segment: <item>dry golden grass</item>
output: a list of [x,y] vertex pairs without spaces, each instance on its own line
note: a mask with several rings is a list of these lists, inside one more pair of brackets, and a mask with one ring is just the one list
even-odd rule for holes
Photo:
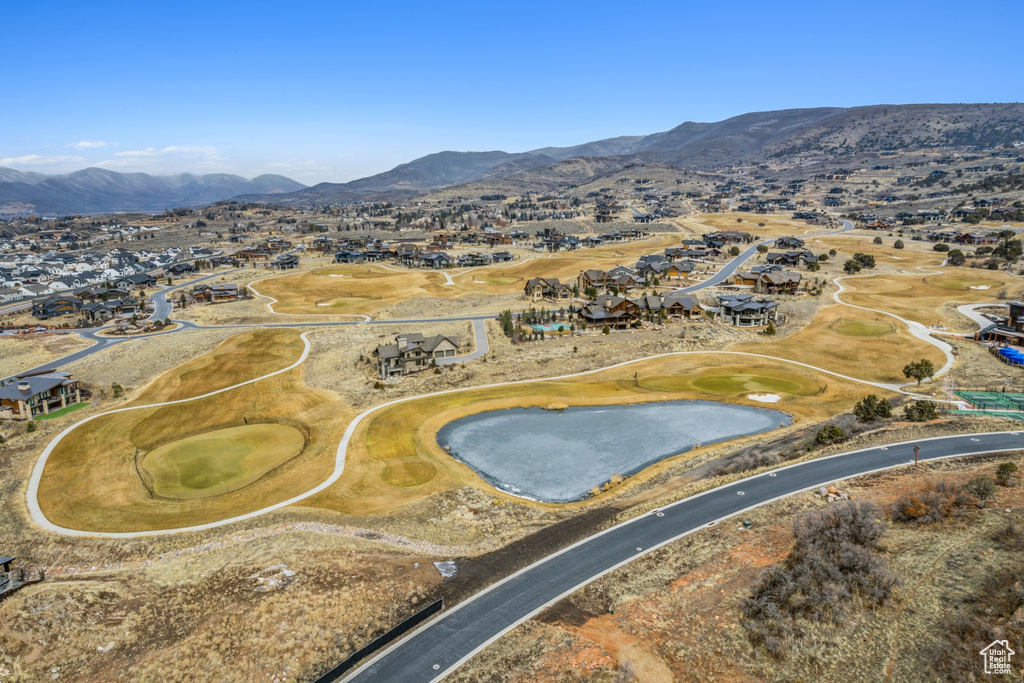
[[362,314],[371,315],[396,304],[418,298],[457,298],[472,294],[520,294],[527,281],[534,277],[560,278],[564,282],[574,279],[582,269],[608,269],[620,264],[632,266],[640,256],[660,252],[681,242],[679,234],[564,253],[548,254],[522,252],[520,260],[510,264],[468,269],[451,269],[447,271],[455,284],[448,286],[441,271],[410,269],[384,264],[359,264],[330,266],[261,281],[253,285],[259,293],[278,300],[273,309],[280,313],[313,315]]
[[[334,468],[334,449],[352,413],[334,394],[308,389],[301,380],[302,367],[217,395],[176,405],[148,408],[103,416],[73,431],[55,448],[45,467],[39,489],[39,503],[49,519],[59,525],[85,530],[126,531],[170,528],[214,521],[264,507],[305,491],[326,478]],[[244,488],[218,496],[184,502],[151,496],[135,468],[136,453],[140,464],[148,451],[185,437],[246,424],[272,422],[293,427],[304,433],[307,445],[303,452]],[[200,358],[164,375],[139,396],[136,404],[147,404],[154,400],[200,394],[274,371],[295,361],[303,347],[297,331],[280,329],[248,332],[234,338],[211,355]]]
[[[902,238],[905,245],[904,249],[896,249],[892,246],[897,238],[873,231],[855,231],[836,235],[807,239],[807,246],[816,253],[826,252],[833,247],[840,253],[835,257],[841,264],[858,252],[874,256],[878,268],[889,268],[909,270],[920,267],[938,267],[945,258],[945,254],[933,251],[931,243],[913,241],[908,238]],[[876,245],[873,240],[879,236],[884,242]]]
[[92,342],[84,340],[76,334],[48,335],[6,336],[0,338],[0,377],[6,377],[61,357],[90,346]]
[[945,363],[945,356],[939,349],[910,335],[906,325],[888,316],[841,305],[831,305],[822,308],[808,325],[794,334],[780,338],[736,344],[729,349],[787,358],[819,367],[860,379],[879,382],[906,382],[901,370],[908,362],[922,358],[930,359],[938,369]]
[[[943,266],[940,274],[916,274],[900,275],[880,274],[875,276],[848,278],[843,281],[848,289],[841,296],[844,302],[869,308],[884,310],[927,325],[942,325],[959,330],[976,329],[975,325],[955,311],[956,306],[975,303],[998,302],[1002,291],[1011,298],[1016,298],[1024,285],[1024,281],[1005,272]],[[988,289],[974,289],[981,286]]]
[[[1020,527],[1021,488],[998,488],[998,500],[986,510],[973,510],[962,520],[927,526],[883,523],[887,527],[882,556],[901,581],[888,605],[870,611],[860,600],[851,602],[851,617],[837,624],[800,621],[807,632],[801,641],[785,642],[787,657],[777,660],[751,645],[740,623],[742,603],[765,568],[783,560],[793,545],[792,522],[797,515],[821,508],[826,504],[808,493],[796,494],[681,539],[614,571],[518,627],[470,660],[450,678],[457,683],[481,680],[508,682],[561,681],[560,671],[580,671],[585,680],[616,681],[627,666],[633,669],[634,645],[644,648],[639,664],[649,671],[669,669],[667,680],[775,680],[798,681],[822,680],[897,681],[940,680],[932,666],[942,658],[935,650],[956,613],[966,607],[964,597],[977,593],[1010,568],[1019,568],[1019,552],[998,548],[991,535],[1012,520]],[[897,497],[931,479],[948,479],[963,483],[978,475],[991,476],[997,462],[946,461],[855,478],[839,486],[861,500],[873,500],[885,512]],[[957,654],[976,666],[981,680],[982,661],[975,651]],[[741,528],[739,519],[752,521],[752,529]]]
[[735,230],[749,233],[763,239],[792,236],[807,239],[809,235],[822,234],[831,229],[821,226],[814,226],[782,216],[737,212],[702,214],[686,217],[673,221],[685,231],[702,234],[718,231]]
[[[457,486],[473,486],[498,495],[497,491],[480,479],[470,468],[446,454],[436,443],[436,433],[444,424],[465,415],[495,409],[524,406],[616,404],[685,399],[723,400],[761,406],[745,397],[763,384],[783,397],[774,407],[796,416],[796,424],[824,419],[852,407],[854,402],[874,389],[776,361],[709,354],[663,357],[579,378],[473,390],[415,400],[382,410],[360,425],[347,454],[345,474],[335,485],[300,504],[355,514],[389,513],[400,506]],[[652,466],[632,480],[641,481],[679,459],[675,457]],[[703,452],[699,449],[678,457],[691,458]]]

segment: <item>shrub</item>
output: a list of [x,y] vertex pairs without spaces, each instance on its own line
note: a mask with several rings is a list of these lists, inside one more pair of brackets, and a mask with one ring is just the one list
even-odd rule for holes
[[823,263],[828,261],[829,257],[830,258],[829,254],[823,253],[818,256],[818,261]]
[[25,429],[25,433],[31,433],[37,431],[37,424],[34,420],[30,418],[27,423]]
[[998,547],[1004,550],[1015,551],[1024,550],[1024,530],[1020,529],[1012,520],[1007,525],[993,532],[992,539]]
[[776,335],[777,331],[775,324],[770,320],[764,331],[765,335],[770,337]]
[[838,253],[836,249],[835,248],[831,248],[828,253],[831,257],[835,257],[837,254]]
[[375,381],[373,387],[377,390],[382,390],[386,387],[385,386],[382,382],[378,380],[379,381]]
[[769,249],[767,245],[763,244],[761,244],[757,246],[757,252],[763,254],[767,253]]
[[1015,476],[1019,468],[1015,463],[1007,461],[999,465],[996,472],[996,481],[1002,486],[1009,486],[1015,478]]
[[734,256],[734,257],[739,255],[740,253],[740,249],[738,246],[734,245],[730,248],[730,255]]
[[892,407],[889,401],[881,399],[874,394],[870,394],[857,403],[853,410],[854,413],[861,422],[870,422],[884,418],[888,418],[892,416]]
[[854,260],[860,263],[863,268],[868,269],[875,268],[876,264],[875,259],[873,255],[858,252],[854,254]]
[[848,259],[844,264],[844,271],[849,274],[854,274],[860,272],[862,268],[860,262],[854,259]]
[[946,252],[950,251],[949,245],[945,243],[937,243],[933,246],[933,250],[937,252]]
[[987,500],[995,496],[996,486],[992,478],[985,476],[979,476],[970,480],[964,487],[967,492],[977,498],[981,507],[984,507]]
[[111,387],[113,398],[119,398],[123,396],[124,392],[124,388],[120,384],[116,383],[112,383]]
[[716,468],[714,472],[715,476],[726,474],[738,473],[755,469],[777,465],[781,460],[779,456],[775,454],[765,453],[755,450],[749,453],[745,453],[734,457],[726,463]]
[[847,436],[846,432],[840,427],[836,425],[830,424],[821,428],[816,434],[815,441],[819,444],[831,444],[840,441],[845,440]]
[[611,334],[610,333],[610,328],[608,325],[604,325],[602,329],[602,334],[607,335]]
[[768,568],[761,576],[751,595],[741,605],[741,623],[753,645],[763,646],[773,657],[780,658],[785,655],[785,641],[804,635],[798,619],[805,618],[820,622],[842,623],[855,597],[860,596],[870,605],[884,605],[899,582],[878,552],[884,528],[878,521],[879,509],[872,503],[850,501],[800,516],[793,522],[794,546],[783,563]]
[[960,249],[952,249],[948,252],[947,259],[948,265],[956,267],[963,266],[966,262],[966,257]]
[[897,239],[894,243],[894,248],[898,250],[901,250],[905,248],[905,245],[903,241],[899,239]]
[[937,404],[932,401],[922,399],[904,406],[904,415],[906,420],[912,422],[927,422],[938,418]]
[[883,241],[881,237],[877,236],[873,239],[873,243],[878,245],[883,244]]
[[924,524],[939,522],[950,517],[963,514],[971,499],[963,487],[951,482],[939,481],[927,484],[917,492],[906,494],[896,501],[890,513],[891,519],[896,522],[913,522]]

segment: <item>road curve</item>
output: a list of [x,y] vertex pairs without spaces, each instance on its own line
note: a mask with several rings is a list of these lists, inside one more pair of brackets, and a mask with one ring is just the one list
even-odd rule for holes
[[[759,246],[773,244],[777,238],[772,238],[757,242],[749,247],[743,252],[723,266],[716,274],[703,282],[688,287],[680,288],[674,291],[684,293],[691,293],[723,283],[747,261],[755,255]],[[842,233],[853,229],[853,224],[849,220],[842,219],[843,228],[818,235],[813,237],[824,237]]]
[[[442,679],[508,631],[564,597],[613,570],[693,532],[743,512],[793,494],[852,477],[913,463],[915,442],[904,442],[835,455],[777,469],[698,494],[595,534],[505,578],[423,626],[353,672],[342,680],[361,683],[380,682],[426,683]],[[1022,432],[996,432],[924,439],[916,443],[921,446],[921,460],[929,460],[1024,449]]]
[[306,337],[308,331],[301,334],[305,347],[299,360],[287,368],[203,395],[169,402],[122,408],[92,415],[67,427],[49,442],[34,466],[26,493],[31,519],[40,527],[51,532],[69,536],[103,538],[134,538],[208,530],[237,522],[253,519],[268,513],[297,503],[328,488],[340,478],[344,471],[348,446],[359,424],[376,412],[401,403],[462,392],[577,378],[661,358],[711,353],[763,359],[799,366],[851,381],[911,396],[918,396],[897,386],[858,379],[797,361],[748,352],[730,351],[684,351],[664,353],[625,361],[612,365],[572,374],[495,383],[486,385],[452,388],[425,394],[402,397],[369,408],[359,414],[349,423],[337,448],[335,466],[331,475],[317,486],[284,501],[247,513],[205,524],[166,529],[129,532],[106,532],[77,530],[53,524],[45,516],[38,504],[38,488],[46,461],[58,443],[72,431],[83,424],[104,415],[116,412],[183,403],[232,390],[290,370],[302,364],[308,356],[310,345]]

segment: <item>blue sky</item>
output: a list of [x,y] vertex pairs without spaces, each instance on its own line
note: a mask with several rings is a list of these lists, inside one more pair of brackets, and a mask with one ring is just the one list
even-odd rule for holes
[[307,183],[352,180],[441,149],[524,151],[548,145],[571,145],[601,138],[666,130],[688,120],[713,121],[752,111],[815,106],[851,106],[882,103],[1020,101],[1024,95],[1024,53],[1010,28],[1024,25],[1022,0],[809,2],[532,2],[210,2],[99,2],[8,3],[4,10],[4,55],[0,75],[0,165],[54,174],[94,165],[121,171],[182,172],[282,173]]

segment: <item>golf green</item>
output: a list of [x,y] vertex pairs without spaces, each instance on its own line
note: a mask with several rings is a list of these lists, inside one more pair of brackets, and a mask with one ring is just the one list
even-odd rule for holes
[[304,446],[304,437],[300,431],[290,426],[271,423],[248,425],[209,432],[162,445],[146,455],[141,465],[151,475],[154,491],[161,496],[178,499],[193,499],[218,495],[239,489],[253,482],[300,453]]
[[860,337],[879,337],[894,333],[896,330],[894,325],[890,323],[881,321],[852,320],[840,319],[837,324],[833,325],[830,329],[834,332],[845,336]]

